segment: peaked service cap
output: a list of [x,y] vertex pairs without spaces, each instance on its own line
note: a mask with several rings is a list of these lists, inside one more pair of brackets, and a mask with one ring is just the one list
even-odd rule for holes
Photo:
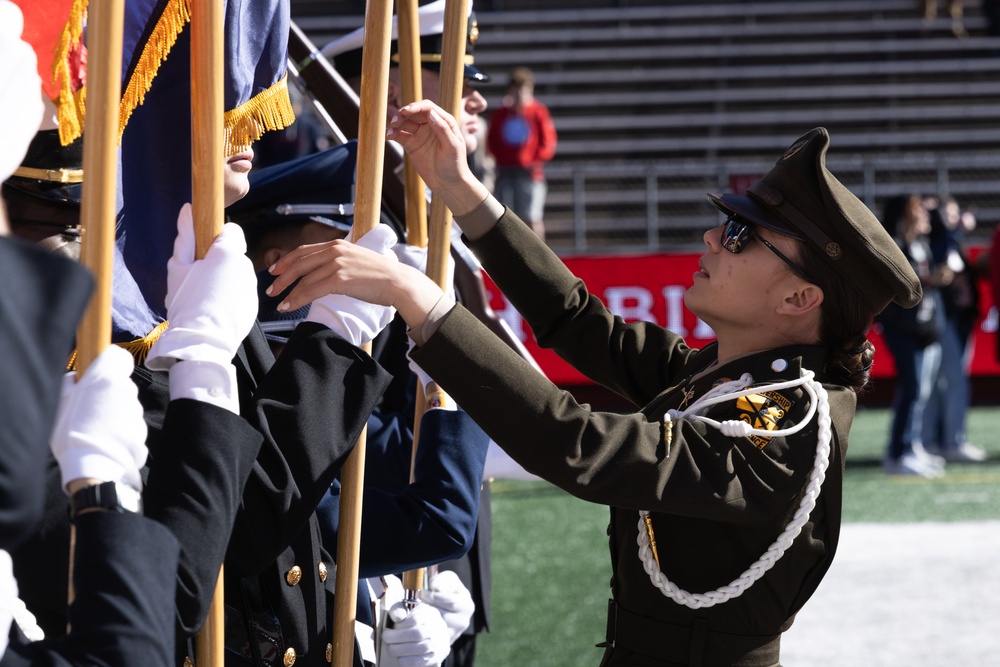
[[809,131],[796,140],[763,178],[749,187],[746,194],[707,194],[712,203],[727,215],[736,214],[777,233],[799,239],[817,249],[836,273],[859,293],[877,315],[892,301],[906,308],[919,304],[922,294],[920,282],[903,252],[868,207],[842,184],[826,167],[825,159],[830,140],[827,129],[820,127]]
[[244,198],[228,207],[227,214],[248,232],[289,223],[314,221],[346,232],[350,231],[354,211],[353,194],[357,141],[348,143],[292,160],[251,171],[249,178],[249,192]]
[[[432,71],[440,71],[445,13],[445,0],[437,0],[418,7],[418,13],[421,59],[421,66]],[[362,50],[364,39],[364,26],[325,45],[320,51],[332,61],[337,71],[346,78],[359,75],[362,67]],[[478,24],[470,0],[468,27],[464,65],[464,78],[479,82],[489,81],[489,76],[474,66],[473,50],[479,36]],[[398,17],[394,15],[392,20],[391,51],[393,63],[398,65]]]

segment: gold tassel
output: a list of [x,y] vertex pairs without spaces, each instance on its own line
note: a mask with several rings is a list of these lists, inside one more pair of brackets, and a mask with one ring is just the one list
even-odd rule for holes
[[224,114],[225,156],[235,155],[248,147],[263,134],[268,131],[283,129],[291,125],[295,118],[288,92],[287,75],[267,89],[259,93],[246,102]]
[[160,66],[168,56],[179,35],[191,18],[190,0],[170,0],[166,6],[144,47],[141,55],[131,76],[124,89],[119,109],[119,141],[135,108],[143,103],[145,95],[149,90]]
[[[168,328],[168,322],[165,321],[160,324],[144,337],[121,343],[114,344],[125,349],[133,356],[136,366],[142,366],[147,356],[150,349],[163,332]],[[76,365],[78,350],[74,349],[68,361],[66,371],[76,371]]]
[[69,18],[61,33],[55,48],[52,67],[53,81],[59,84],[59,93],[57,102],[60,143],[65,146],[71,143],[81,136],[85,111],[84,105],[85,87],[77,91],[72,91],[72,79],[68,61],[71,48],[81,43],[84,19],[89,0],[74,0]]

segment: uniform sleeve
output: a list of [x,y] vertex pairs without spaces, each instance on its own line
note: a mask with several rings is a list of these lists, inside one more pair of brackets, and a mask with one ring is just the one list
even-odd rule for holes
[[[577,403],[569,393],[556,387],[499,340],[459,305],[442,322],[434,336],[414,352],[414,360],[434,378],[504,450],[529,471],[585,500],[627,509],[642,509],[744,524],[756,524],[787,508],[789,499],[801,490],[802,476],[808,472],[815,449],[815,422],[802,431],[799,438],[812,446],[786,447],[777,438],[763,450],[746,438],[728,438],[700,423],[682,421],[673,430],[669,456],[658,415],[605,413]],[[796,402],[796,410],[805,410],[806,400]]]
[[70,633],[63,637],[28,643],[11,644],[0,663],[4,667],[100,665],[106,667],[168,667],[174,664],[174,588],[179,549],[177,541],[167,528],[140,515],[130,513],[96,512],[80,516],[78,520],[75,556],[75,600],[69,609]]
[[171,402],[167,408],[162,436],[151,451],[152,461],[144,493],[145,515],[167,526],[181,543],[176,604],[179,634],[192,637],[201,626],[207,615],[245,484],[261,447],[262,436],[243,419],[224,408],[191,399],[180,399]]
[[615,391],[638,405],[643,405],[674,382],[693,350],[686,345],[681,337],[651,323],[639,322],[627,324],[610,312],[537,236],[508,209],[498,223],[487,233],[470,245],[493,280],[531,327],[540,346],[553,349],[572,366],[594,381]]
[[[360,561],[360,577],[373,577],[414,569],[458,558],[468,552],[475,538],[483,471],[489,440],[483,431],[462,411],[429,410],[422,416],[420,437],[414,469],[414,483],[409,483],[409,462],[412,437],[408,430],[395,427],[400,418],[376,421],[376,427],[372,428],[363,503]],[[325,545],[335,544],[339,509],[339,485],[334,485],[331,494],[324,500],[320,514]]]
[[248,419],[264,436],[264,442],[243,493],[243,503],[237,515],[226,563],[240,576],[256,574],[267,568],[307,524],[357,440],[374,406],[392,378],[368,355],[318,323],[304,323],[297,327],[285,349],[255,391]]

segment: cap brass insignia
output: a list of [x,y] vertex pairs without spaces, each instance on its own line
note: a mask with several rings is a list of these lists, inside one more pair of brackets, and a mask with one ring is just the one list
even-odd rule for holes
[[802,138],[790,146],[783,155],[782,159],[788,159],[793,156],[806,145],[810,142],[811,138]]

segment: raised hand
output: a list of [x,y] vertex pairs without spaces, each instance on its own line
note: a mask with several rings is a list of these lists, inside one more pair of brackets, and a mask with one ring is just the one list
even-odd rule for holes
[[357,244],[344,240],[340,240],[300,247],[285,255],[269,269],[277,277],[266,294],[279,295],[298,281],[277,309],[283,312],[301,307],[327,295],[344,295],[369,303],[396,308],[410,327],[419,325],[441,297],[441,290],[420,271],[399,262],[391,251],[386,253],[365,248],[368,233]]
[[464,134],[454,117],[428,99],[404,106],[388,125],[387,138],[398,141],[402,146],[426,184],[436,195],[440,196],[451,211],[460,216],[472,210],[489,195],[487,188],[474,177],[468,164]]

